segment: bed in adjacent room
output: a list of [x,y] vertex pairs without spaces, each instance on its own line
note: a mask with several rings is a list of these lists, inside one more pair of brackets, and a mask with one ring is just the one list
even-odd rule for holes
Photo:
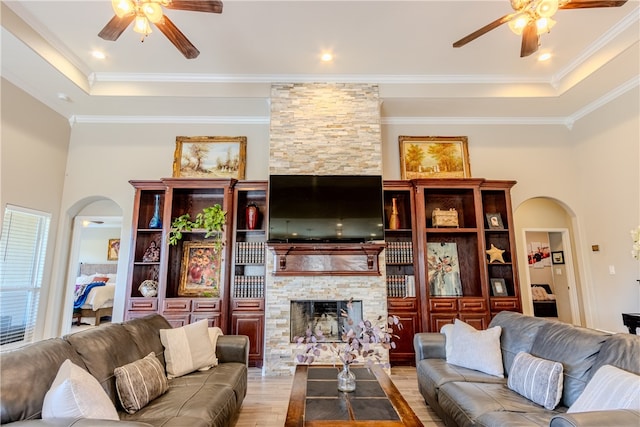
[[73,318],[79,326],[84,318],[89,319],[93,318],[95,327],[100,324],[101,318],[111,316],[112,312],[115,292],[116,280],[117,264],[105,264],[81,263],[78,276],[76,279],[74,297],[74,309]]
[[532,296],[534,312],[534,316],[539,317],[558,317],[556,301],[556,297],[553,293],[549,284],[532,284]]

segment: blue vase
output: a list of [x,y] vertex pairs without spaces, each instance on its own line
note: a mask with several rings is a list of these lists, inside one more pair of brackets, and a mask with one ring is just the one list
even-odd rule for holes
[[155,196],[155,200],[154,213],[149,223],[149,228],[153,229],[157,229],[162,228],[162,222],[160,218],[160,196],[161,195],[157,194]]

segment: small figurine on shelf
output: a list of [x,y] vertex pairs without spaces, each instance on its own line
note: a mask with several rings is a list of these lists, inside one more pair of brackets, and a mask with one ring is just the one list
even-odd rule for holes
[[486,250],[486,252],[489,257],[489,263],[493,263],[494,261],[496,262],[505,263],[505,261],[503,257],[504,250],[498,248],[493,244],[491,244],[491,248],[488,250]]
[[149,246],[145,251],[142,258],[143,262],[158,262],[160,259],[160,249],[158,245],[155,241],[152,241]]

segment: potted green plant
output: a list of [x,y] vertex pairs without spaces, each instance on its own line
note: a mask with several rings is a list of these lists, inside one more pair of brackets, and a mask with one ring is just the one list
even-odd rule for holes
[[216,204],[210,207],[204,208],[201,212],[196,215],[195,220],[191,220],[190,214],[186,213],[176,218],[172,221],[168,236],[168,241],[169,245],[175,245],[183,238],[183,233],[197,229],[204,229],[206,238],[214,236],[216,243],[222,245],[221,234],[223,227],[226,223],[226,216],[227,212],[223,210],[220,204]]

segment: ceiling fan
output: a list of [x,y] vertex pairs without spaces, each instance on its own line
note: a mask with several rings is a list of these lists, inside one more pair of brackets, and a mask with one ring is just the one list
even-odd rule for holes
[[453,47],[461,47],[507,22],[513,32],[522,36],[521,50],[520,57],[526,57],[537,51],[539,46],[539,35],[549,31],[555,23],[552,17],[558,9],[598,8],[603,7],[620,7],[628,0],[614,1],[572,0],[510,0],[514,12],[503,16],[453,43]]
[[153,23],[175,46],[186,58],[191,59],[196,58],[200,52],[163,12],[162,7],[169,9],[214,13],[222,13],[223,6],[222,1],[216,0],[112,0],[112,5],[116,14],[97,35],[105,40],[116,41],[130,23],[135,21],[133,30],[142,34],[142,40],[152,32],[149,22]]

